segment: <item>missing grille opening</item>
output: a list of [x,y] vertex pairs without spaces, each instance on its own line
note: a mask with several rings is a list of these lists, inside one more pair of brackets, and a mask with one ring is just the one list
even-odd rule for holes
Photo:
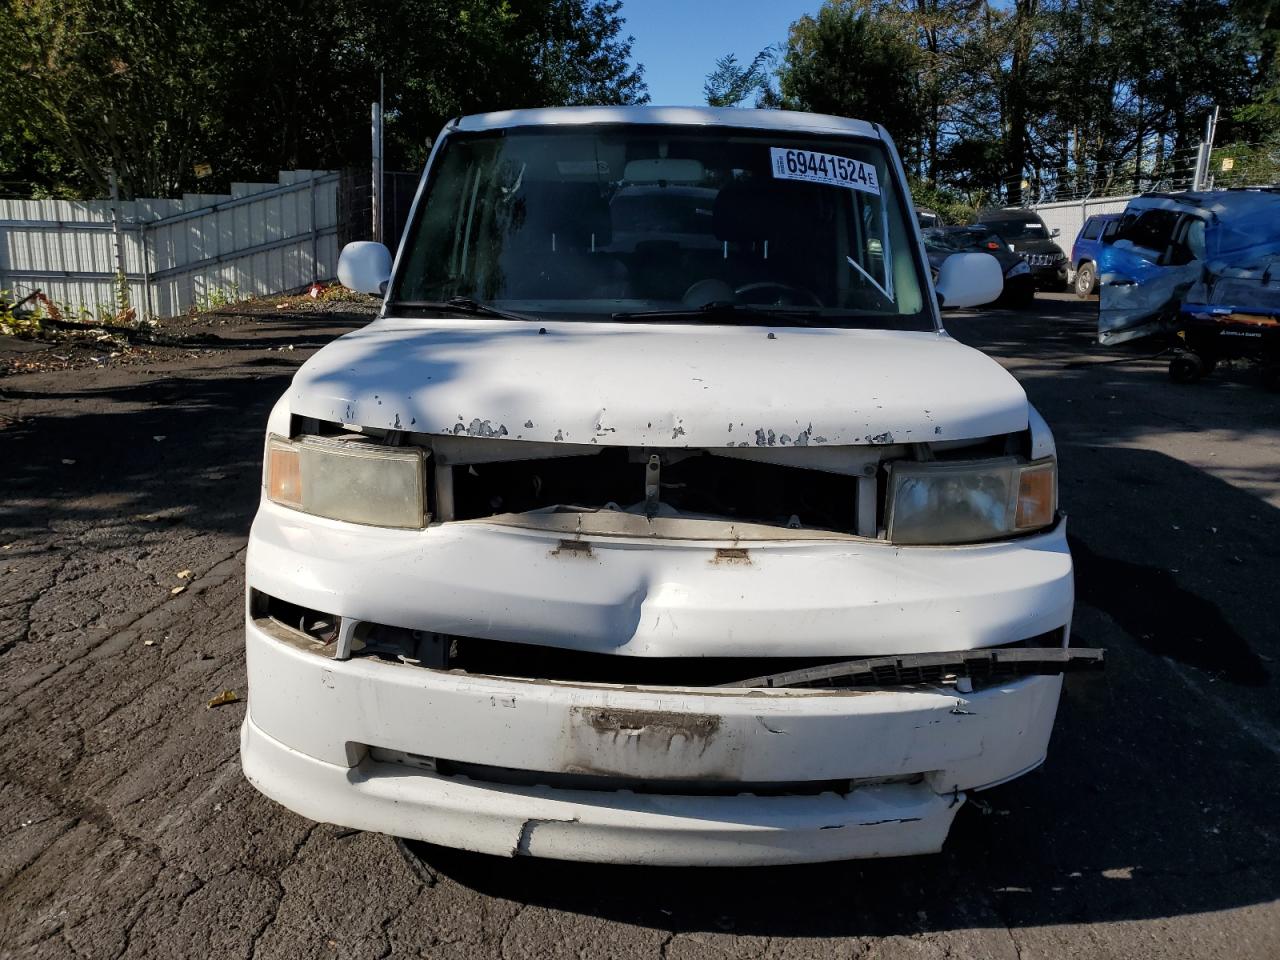
[[561,505],[597,509],[611,505],[620,508],[723,518],[729,520],[853,533],[856,527],[857,477],[810,469],[716,456],[704,451],[667,455],[661,464],[656,496],[646,505],[646,482],[650,476],[647,452],[608,447],[596,455],[457,466],[453,468],[454,517],[459,520],[474,519],[505,513],[519,513]]

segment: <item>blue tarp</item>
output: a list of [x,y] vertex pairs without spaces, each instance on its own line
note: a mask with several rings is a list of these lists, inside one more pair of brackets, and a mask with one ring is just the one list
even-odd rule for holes
[[1135,240],[1150,241],[1151,234],[1123,227],[1114,243],[1104,247],[1098,263],[1100,291],[1099,340],[1103,343],[1116,343],[1177,327],[1179,311],[1194,307],[1228,312],[1270,314],[1280,309],[1280,191],[1240,190],[1143,196],[1131,202],[1125,212],[1127,225],[1133,216],[1147,210],[1169,211],[1164,223],[1175,223],[1167,245],[1160,242],[1161,250],[1138,244]]

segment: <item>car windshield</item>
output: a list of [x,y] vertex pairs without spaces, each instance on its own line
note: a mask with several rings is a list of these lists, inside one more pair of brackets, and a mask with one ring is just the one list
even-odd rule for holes
[[935,251],[948,252],[978,251],[985,252],[1005,248],[1005,244],[998,235],[985,228],[979,228],[955,230],[949,229],[926,229],[923,234],[926,247]]
[[1035,220],[1027,219],[1003,219],[998,221],[991,221],[987,226],[1011,242],[1049,239],[1048,231],[1044,224]]
[[934,330],[919,264],[904,216],[904,204],[882,143],[862,138],[813,137],[786,132],[643,125],[605,125],[590,127],[526,127],[479,134],[451,134],[441,146],[408,233],[389,304],[402,314],[459,299],[529,317],[577,320],[642,319],[699,320],[765,324],[789,317],[809,325]]

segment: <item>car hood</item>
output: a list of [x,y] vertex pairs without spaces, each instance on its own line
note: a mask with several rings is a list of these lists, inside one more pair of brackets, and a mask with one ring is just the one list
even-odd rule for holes
[[364,426],[427,433],[543,441],[672,447],[897,443],[982,437],[1026,429],[1029,409],[1022,387],[997,362],[941,333],[645,323],[529,322],[472,319],[380,320],[323,348],[298,370],[288,395],[292,414]]

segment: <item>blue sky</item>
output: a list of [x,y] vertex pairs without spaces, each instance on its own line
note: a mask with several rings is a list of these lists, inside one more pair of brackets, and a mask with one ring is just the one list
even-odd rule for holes
[[652,104],[703,104],[702,86],[717,57],[734,52],[741,61],[749,61],[763,47],[786,39],[789,25],[803,14],[816,12],[822,0],[625,0],[621,11],[626,19],[625,31],[634,36],[633,58],[643,64]]

